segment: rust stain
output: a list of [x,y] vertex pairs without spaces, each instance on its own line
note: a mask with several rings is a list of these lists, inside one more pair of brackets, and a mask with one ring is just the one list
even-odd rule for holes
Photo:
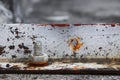
[[78,26],[87,25],[99,25],[97,24],[73,24],[74,26]]
[[57,26],[58,27],[66,27],[71,25],[69,24],[37,24],[37,26],[46,26],[51,25],[53,27]]
[[28,67],[38,67],[47,66],[48,64],[48,62],[30,62],[28,65]]
[[79,66],[73,66],[73,70],[78,70]]
[[74,26],[78,26],[87,25],[99,25],[97,24],[73,24]]
[[71,68],[74,70],[83,69],[87,69],[86,68],[85,66],[80,66],[76,65]]
[[[88,25],[88,26],[92,25],[90,26],[94,25],[98,26],[96,25],[101,25],[105,26],[108,25],[112,27],[115,27],[116,25],[120,26],[120,24],[73,24],[73,26],[77,26]],[[37,26],[46,26],[51,25],[53,27],[57,26],[58,27],[66,27],[71,25],[69,24],[37,24]]]
[[0,46],[0,55],[5,52],[4,49],[6,46]]
[[115,27],[115,24],[111,24],[112,27]]
[[53,27],[57,26],[58,27],[67,27],[71,25],[69,24],[48,24],[51,25]]
[[74,26],[81,26],[81,24],[74,24]]
[[72,37],[74,38],[70,38],[68,42],[68,45],[73,52],[74,50],[74,52],[80,49],[83,45],[84,44],[80,41],[80,37]]
[[99,24],[105,26],[107,25],[113,27],[117,26],[116,25],[120,26],[119,24],[113,24],[115,23],[111,24]]

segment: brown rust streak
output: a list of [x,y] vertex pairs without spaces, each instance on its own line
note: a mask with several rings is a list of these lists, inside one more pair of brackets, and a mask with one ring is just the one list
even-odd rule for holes
[[[104,26],[108,25],[112,27],[119,26],[120,26],[120,24],[116,24],[112,23],[114,24],[73,24],[73,26],[80,26],[84,25],[91,26],[89,25],[93,26],[91,25],[97,25],[95,26],[100,25]],[[37,24],[37,26],[46,26],[51,25],[53,27],[66,27],[71,25],[69,24]]]
[[46,26],[51,25],[53,27],[67,27],[71,25],[69,24],[37,24],[37,26]]
[[71,25],[69,24],[48,24],[51,25],[53,27],[57,26],[58,27],[67,27]]
[[78,26],[87,25],[99,25],[97,24],[73,24],[74,26]]
[[6,46],[0,46],[0,55],[5,52],[4,49]]
[[48,62],[29,62],[28,67],[38,67],[47,66],[48,64]]

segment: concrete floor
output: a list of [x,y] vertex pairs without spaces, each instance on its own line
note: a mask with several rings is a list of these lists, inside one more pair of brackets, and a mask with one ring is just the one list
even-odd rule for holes
[[37,75],[33,74],[26,75],[24,74],[18,74],[20,75],[16,74],[0,74],[0,80],[120,80],[120,76],[110,76],[106,75],[108,76],[98,75],[47,75],[35,74]]

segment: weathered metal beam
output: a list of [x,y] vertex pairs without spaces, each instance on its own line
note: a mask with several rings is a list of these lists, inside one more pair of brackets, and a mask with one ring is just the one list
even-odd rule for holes
[[[31,73],[42,73],[49,74],[51,71],[51,74],[69,74],[67,73],[74,74],[92,74],[92,72],[96,74],[104,74],[104,72],[109,74],[113,71],[113,74],[120,74],[119,71],[120,67],[119,63],[120,59],[120,24],[89,24],[91,25],[85,24],[0,24],[0,60],[1,70],[5,70],[5,72],[11,73],[17,70],[18,70],[18,73],[25,72],[31,70],[30,74]],[[30,55],[34,55],[34,42],[39,41],[43,44],[39,46],[42,46],[41,53],[46,53],[49,57],[49,59],[48,64],[43,65],[38,67],[31,65],[31,61],[29,65],[29,61]],[[67,70],[71,72],[66,72]]]

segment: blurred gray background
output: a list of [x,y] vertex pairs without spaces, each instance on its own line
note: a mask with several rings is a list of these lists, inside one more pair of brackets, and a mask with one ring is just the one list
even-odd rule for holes
[[[0,23],[37,23],[41,24],[48,23],[52,24],[55,23],[72,23],[70,24],[80,23],[84,24],[85,23],[89,24],[96,23],[119,23],[120,21],[120,0],[0,0]],[[17,74],[0,74],[0,80],[120,80],[120,76],[112,76],[94,75],[35,75],[29,74],[31,75]]]
[[[0,22],[4,22],[21,23],[72,23],[70,24],[80,23],[84,24],[85,23],[89,24],[96,23],[119,23],[120,19],[120,0],[0,0]],[[6,10],[2,8],[1,7],[1,6],[5,6],[3,7],[7,9]],[[4,20],[3,20],[2,16],[3,17],[4,15]]]

